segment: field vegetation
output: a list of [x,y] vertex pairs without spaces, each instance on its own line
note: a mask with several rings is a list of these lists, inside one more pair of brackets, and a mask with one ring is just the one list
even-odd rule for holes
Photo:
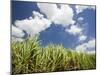
[[50,44],[44,47],[41,46],[41,42],[39,41],[38,37],[30,37],[24,41],[20,42],[16,41],[12,41],[11,45],[12,61],[12,75],[20,74],[33,73],[51,72],[63,71],[67,71],[82,70],[95,69],[96,67],[96,58],[95,54],[90,54],[79,52],[81,53],[79,53],[74,50],[73,51],[69,49],[64,48],[62,45]]

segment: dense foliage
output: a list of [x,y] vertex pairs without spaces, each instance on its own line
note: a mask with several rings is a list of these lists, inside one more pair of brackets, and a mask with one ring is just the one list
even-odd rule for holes
[[65,48],[61,45],[50,44],[45,47],[41,47],[40,44],[39,40],[38,42],[38,37],[34,37],[34,38],[31,37],[26,40],[22,42],[14,41],[13,40],[11,45],[12,53],[11,51],[12,55],[12,75],[21,74],[31,73],[44,72],[48,72],[65,71],[80,70],[95,69],[96,67],[96,58],[95,54],[79,53],[73,50],[73,51],[70,50]]

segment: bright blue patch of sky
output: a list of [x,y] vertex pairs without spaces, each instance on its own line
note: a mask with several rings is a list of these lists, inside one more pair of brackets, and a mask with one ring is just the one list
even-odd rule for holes
[[29,2],[17,1],[12,1],[12,7],[11,5],[12,9],[12,23],[16,20],[23,20],[21,19],[30,18],[28,17],[32,16],[32,11],[34,10],[35,11],[39,11],[39,9],[34,1],[34,4],[33,2]]
[[74,36],[71,35],[65,32],[65,28],[60,25],[53,25],[52,23],[51,27],[50,27],[44,31],[40,33],[40,37],[43,45],[46,45],[50,43],[58,44],[62,44],[63,46],[67,48],[71,48],[75,46],[74,45],[78,42],[76,40],[78,39],[74,37],[76,36],[72,37]]
[[96,36],[95,37],[96,33],[96,11],[95,11],[92,9],[89,9],[85,10],[77,16],[80,17],[78,16],[84,17],[84,21],[82,22],[87,23],[87,25],[86,28],[87,26],[86,31],[86,36],[87,34],[90,38],[91,37],[95,38]]
[[[47,28],[46,30],[41,32],[40,35],[40,39],[43,46],[44,46],[50,43],[58,44],[62,44],[64,47],[69,48],[73,48],[81,42],[78,42],[78,37],[76,36],[71,35],[66,32],[65,33],[64,27],[63,27],[60,25],[58,25],[52,24],[51,27]],[[39,13],[39,8],[37,6],[35,2],[28,2],[16,1],[12,1],[12,22],[13,24],[15,20],[19,20],[23,19],[28,18],[31,16],[32,16],[32,11],[38,11]],[[81,16],[82,17],[84,18],[83,23],[86,23],[85,30],[84,34],[86,34],[88,38],[86,41],[90,40],[91,38],[95,38],[96,36],[96,11],[91,9],[88,9],[86,10],[78,15],[76,15],[78,16],[74,15],[74,19],[77,20],[77,18]],[[71,5],[72,9],[73,8],[75,14],[75,10],[74,6],[76,5]]]

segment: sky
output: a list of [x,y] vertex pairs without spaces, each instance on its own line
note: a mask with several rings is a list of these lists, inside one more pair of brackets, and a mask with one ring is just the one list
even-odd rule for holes
[[96,10],[95,6],[85,5],[78,5],[72,4],[74,5],[69,4],[65,4],[47,3],[30,2],[20,1],[12,1],[12,23],[12,40],[23,41],[27,38],[28,35],[33,36],[37,35],[38,34],[41,41],[41,45],[44,46],[48,45],[50,43],[57,44],[61,44],[66,48],[68,48],[79,51],[83,51],[91,53],[94,53],[96,48],[95,49],[96,43],[95,44],[96,38]]

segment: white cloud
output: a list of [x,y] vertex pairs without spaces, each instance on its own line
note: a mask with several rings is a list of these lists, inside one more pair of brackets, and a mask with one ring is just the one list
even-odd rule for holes
[[60,24],[65,27],[71,24],[74,24],[75,20],[74,22],[73,17],[74,14],[72,8],[68,5],[64,5],[60,4],[61,8],[59,8],[58,9],[57,4],[53,4],[41,3],[37,3],[37,5],[42,13],[46,15],[48,19],[49,19],[56,24]]
[[43,3],[37,3],[37,5],[41,12],[45,14],[47,17],[47,18],[51,19],[53,17],[51,16],[55,16],[53,15],[58,13],[54,13],[58,11],[57,5],[55,4]]
[[84,18],[82,17],[80,17],[77,19],[79,22],[84,20]]
[[94,51],[95,51],[95,39],[91,39],[93,40],[89,40],[88,42],[81,44],[77,46],[76,47],[76,51],[78,51],[81,52],[79,51],[84,52],[89,52],[87,53]]
[[78,14],[82,12],[86,9],[91,9],[95,10],[95,6],[88,6],[76,5],[76,13]]
[[22,30],[18,28],[13,25],[12,26],[12,36],[14,37],[21,38],[25,35],[23,31]]
[[95,40],[94,39],[89,41],[88,42],[88,48],[92,48],[95,47]]
[[78,51],[83,51],[87,50],[87,43],[83,43],[83,44],[77,46],[76,49]]
[[82,28],[81,28],[76,25],[72,25],[70,28],[65,30],[67,32],[70,34],[75,35],[83,33],[82,32]]
[[[43,18],[45,16],[43,15],[38,12],[34,11],[31,13],[33,13],[33,17],[37,17],[36,16],[40,18]],[[31,19],[32,19],[32,18],[31,17]]]
[[12,41],[23,41],[22,37],[23,38],[24,37],[25,33],[20,29],[13,25],[12,26]]
[[[61,26],[65,27],[65,31],[69,33],[70,34],[74,35],[78,35],[82,34],[83,29],[82,28],[77,26],[78,25],[74,25],[75,21],[73,19],[73,14],[74,16],[73,9],[68,5],[59,4],[60,8],[57,7],[57,4],[53,4],[41,3],[37,3],[37,5],[40,10],[40,11],[42,14],[39,13],[39,12],[33,11],[33,15],[28,18],[21,20],[16,20],[14,24],[18,29],[26,31],[27,33],[33,36],[40,33],[40,32],[45,30],[46,29],[51,26],[51,23],[57,24],[59,25],[63,25]],[[76,6],[78,12],[82,11],[88,7],[86,6],[85,8],[84,6],[82,7]],[[85,40],[87,37],[85,36],[80,36],[79,39],[81,41]],[[83,17],[79,17],[78,20],[81,21],[85,19]],[[48,18],[44,18],[44,15],[48,16],[46,17]],[[70,28],[67,27],[70,25]],[[14,35],[16,35],[15,33]]]
[[51,22],[47,19],[46,18],[45,19],[43,15],[39,13],[34,11],[33,14],[33,16],[26,19],[20,20],[16,20],[15,22],[15,26],[16,26],[21,29],[25,31],[29,34],[33,36],[40,33],[42,31],[49,27],[50,27]]
[[87,36],[85,35],[80,35],[79,37],[79,41],[83,41],[86,40]]

